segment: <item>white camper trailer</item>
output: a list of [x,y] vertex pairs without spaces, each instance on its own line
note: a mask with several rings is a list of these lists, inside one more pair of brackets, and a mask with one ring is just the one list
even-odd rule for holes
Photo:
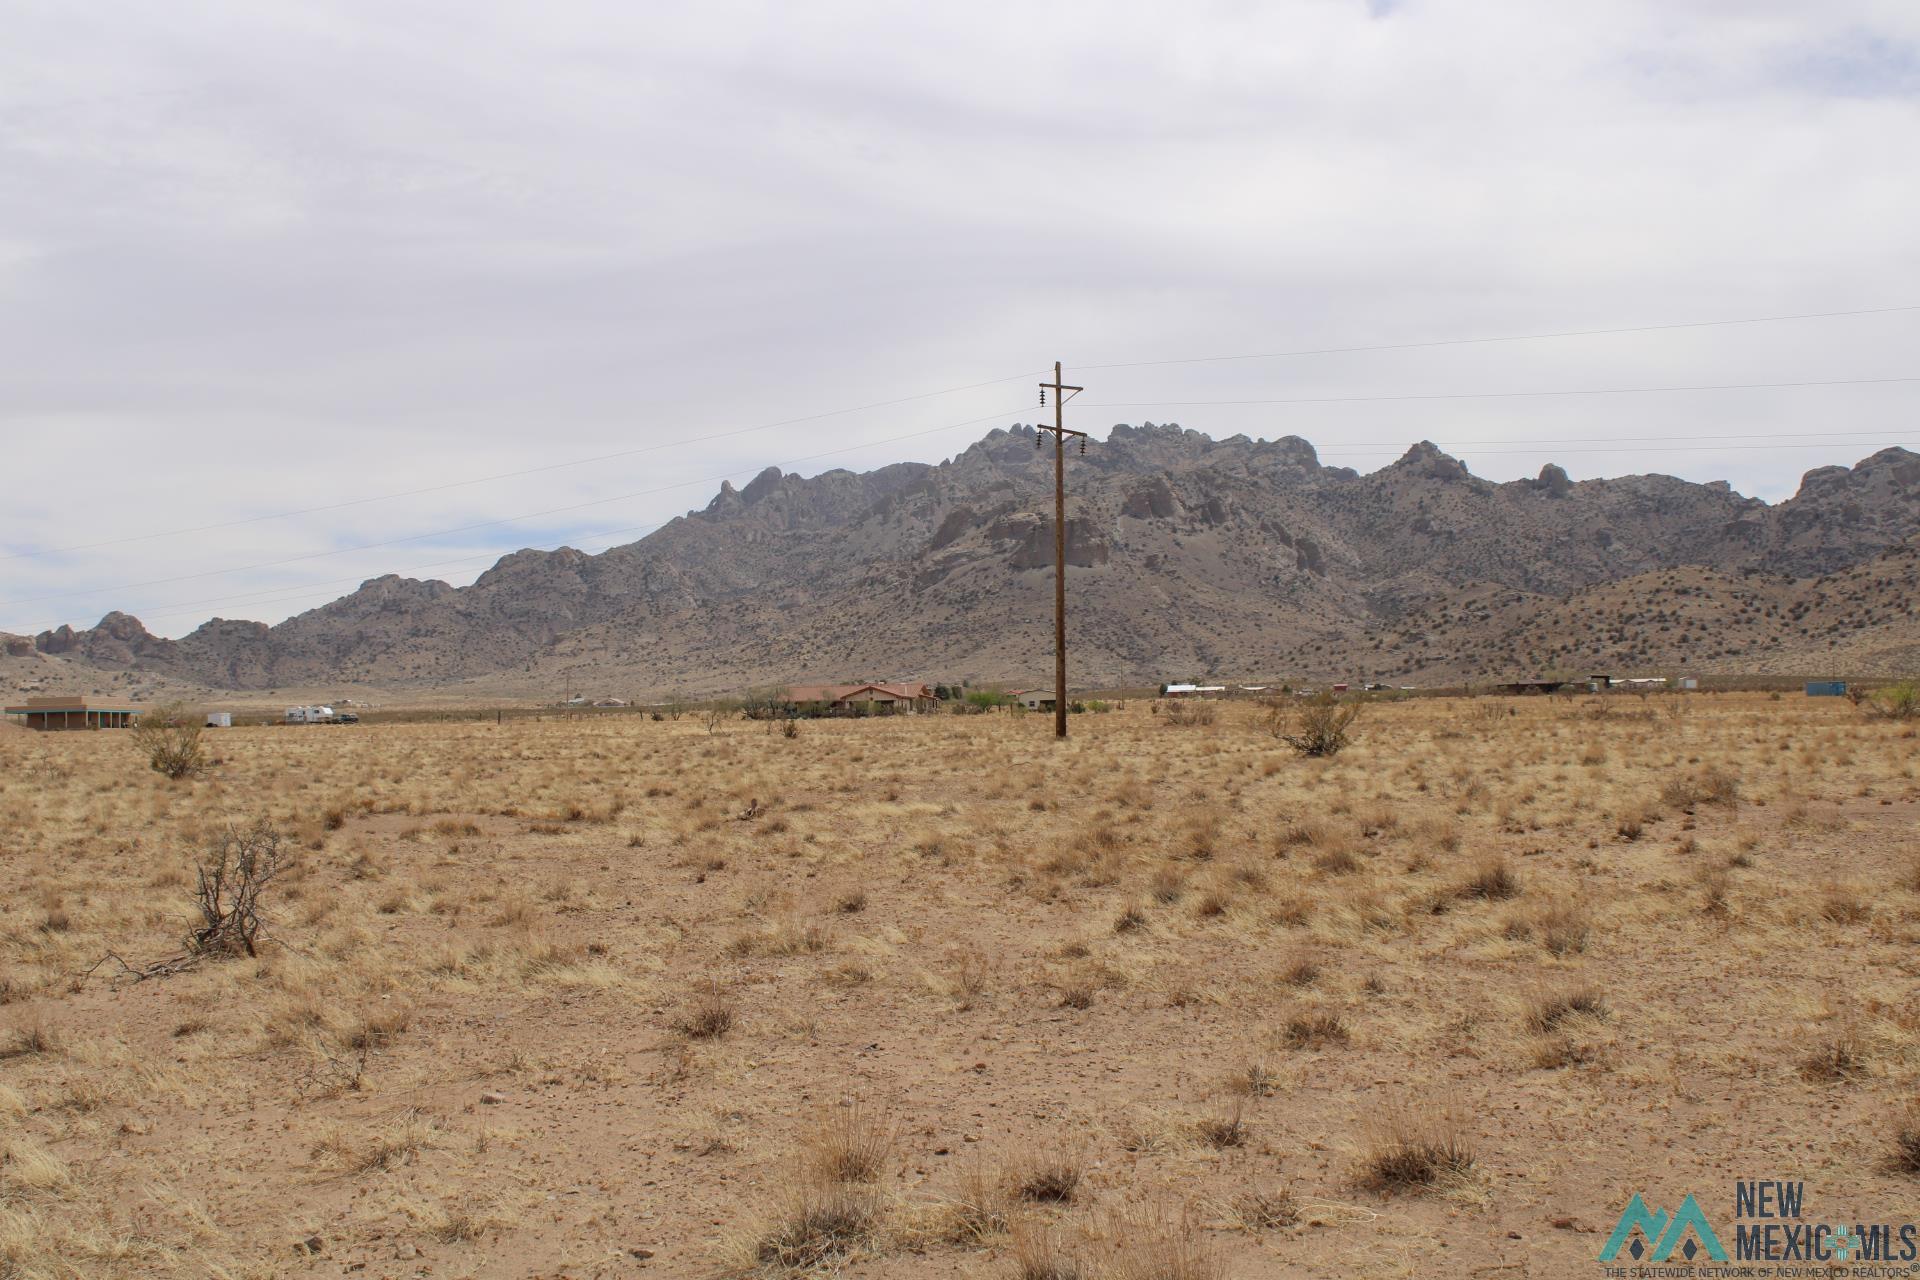
[[215,728],[232,728],[232,716],[230,712],[208,712],[206,718],[206,727]]
[[285,724],[295,724],[333,723],[337,718],[334,710],[331,706],[315,705],[311,706],[288,707],[285,713]]

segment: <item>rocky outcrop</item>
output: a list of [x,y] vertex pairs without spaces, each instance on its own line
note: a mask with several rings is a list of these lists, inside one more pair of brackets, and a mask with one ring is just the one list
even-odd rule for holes
[[[1021,678],[1048,643],[1053,459],[1029,426],[994,431],[948,461],[799,477],[771,468],[634,543],[592,555],[570,548],[508,554],[466,588],[386,575],[331,603],[272,626],[216,619],[177,641],[154,638],[131,616],[111,613],[92,629],[56,628],[33,639],[37,652],[106,667],[148,668],[223,687],[260,688],[341,680],[404,685],[588,670],[620,672],[630,688],[724,689],[774,679],[936,669],[958,676]],[[1807,474],[1795,498],[1773,507],[1726,487],[1654,475],[1577,481],[1551,463],[1535,479],[1491,483],[1426,441],[1371,475],[1322,465],[1306,440],[1215,439],[1177,425],[1142,423],[1070,454],[1067,539],[1077,679],[1101,682],[1156,680],[1169,670],[1262,671],[1373,650],[1384,626],[1422,615],[1421,635],[1453,634],[1430,615],[1470,589],[1511,592],[1529,601],[1563,601],[1623,579],[1685,565],[1803,577],[1839,572],[1903,545],[1920,527],[1920,456],[1899,448]],[[1404,661],[1432,663],[1415,645]]]

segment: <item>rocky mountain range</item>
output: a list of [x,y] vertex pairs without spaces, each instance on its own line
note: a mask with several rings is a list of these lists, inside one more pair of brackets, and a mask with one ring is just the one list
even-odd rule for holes
[[[1807,473],[1795,497],[1774,506],[1715,484],[1650,474],[1575,482],[1551,464],[1534,479],[1494,484],[1426,442],[1372,474],[1322,465],[1307,440],[1212,439],[1194,430],[1124,425],[1069,459],[1068,551],[1073,680],[1082,685],[1136,684],[1203,675],[1427,679],[1490,678],[1580,667],[1827,671],[1836,662],[1858,674],[1891,673],[1919,654],[1913,577],[1920,520],[1920,455],[1898,447]],[[389,576],[275,626],[216,618],[178,640],[156,638],[128,614],[3,642],[14,658],[57,659],[80,670],[144,672],[224,690],[260,690],[340,684],[529,693],[576,687],[703,693],[774,682],[916,675],[1019,682],[1046,678],[1051,657],[1051,449],[1037,451],[1032,427],[996,430],[949,461],[799,477],[771,469],[635,542],[593,556],[568,548],[510,553],[468,587]]]

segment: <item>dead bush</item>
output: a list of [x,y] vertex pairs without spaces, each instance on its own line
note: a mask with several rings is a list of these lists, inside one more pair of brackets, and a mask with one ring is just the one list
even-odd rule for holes
[[269,885],[289,866],[290,848],[282,835],[263,819],[243,828],[228,826],[214,836],[199,863],[192,897],[200,915],[200,924],[187,936],[189,954],[218,956],[257,955],[256,946],[263,925],[262,899]]
[[1168,702],[1162,722],[1174,727],[1207,726],[1215,723],[1217,716],[1217,707],[1213,702],[1200,699],[1178,699]]
[[202,738],[204,722],[179,703],[167,703],[148,709],[136,719],[131,731],[131,740],[136,751],[146,758],[150,768],[171,779],[179,780],[197,775],[207,767],[207,756]]

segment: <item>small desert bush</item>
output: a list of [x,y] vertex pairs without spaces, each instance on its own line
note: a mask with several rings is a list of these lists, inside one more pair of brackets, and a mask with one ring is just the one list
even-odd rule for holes
[[1715,766],[1693,774],[1670,778],[1663,786],[1660,797],[1662,804],[1670,808],[1688,810],[1704,804],[1732,807],[1738,800],[1739,784],[1737,776],[1728,770]]
[[1088,1274],[1079,1259],[1064,1245],[1049,1226],[1032,1223],[1020,1223],[1015,1225],[1011,1233],[1012,1280],[1082,1280]]
[[1876,691],[1867,703],[1873,714],[1880,717],[1905,722],[1920,719],[1920,680],[1906,679]]
[[1213,702],[1201,699],[1179,699],[1168,702],[1163,719],[1164,723],[1174,727],[1205,726],[1214,724],[1217,717],[1217,707]]
[[1334,756],[1350,742],[1352,725],[1359,715],[1363,704],[1358,699],[1344,699],[1327,689],[1291,708],[1276,707],[1269,717],[1269,732],[1304,757],[1321,758]]
[[203,720],[178,703],[168,703],[151,708],[137,718],[131,730],[131,740],[136,751],[146,759],[150,768],[168,778],[178,780],[194,776],[206,770],[208,760],[203,740]]

